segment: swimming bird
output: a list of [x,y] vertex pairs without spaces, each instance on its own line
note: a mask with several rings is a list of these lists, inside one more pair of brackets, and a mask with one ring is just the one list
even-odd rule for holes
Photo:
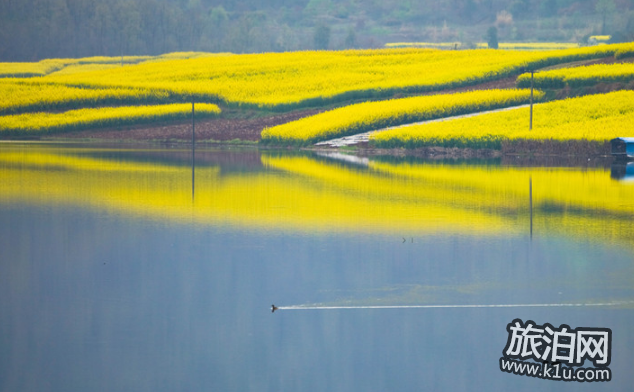
[[272,309],[272,313],[275,312],[276,309],[277,311],[278,307],[277,307],[273,304],[271,305]]

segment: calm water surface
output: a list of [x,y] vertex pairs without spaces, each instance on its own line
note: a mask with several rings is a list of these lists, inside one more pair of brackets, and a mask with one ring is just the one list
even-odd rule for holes
[[[632,390],[634,353],[634,184],[612,178],[609,167],[519,167],[497,161],[470,162],[364,159],[251,150],[197,150],[193,173],[190,151],[179,149],[116,148],[0,143],[0,391],[292,391]],[[502,373],[498,364],[508,337],[506,326],[515,318],[560,326],[612,328],[611,382],[567,383]],[[619,303],[613,306],[556,307],[367,309],[363,306],[542,304]],[[270,310],[272,302],[278,306],[359,307],[354,309]]]

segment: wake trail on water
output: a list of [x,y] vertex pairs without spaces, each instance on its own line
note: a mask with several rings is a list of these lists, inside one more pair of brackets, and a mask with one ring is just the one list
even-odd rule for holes
[[539,304],[467,304],[445,305],[391,305],[347,306],[306,306],[302,305],[288,306],[279,306],[275,310],[327,310],[350,309],[440,309],[463,308],[511,308],[534,307],[604,307],[625,305],[634,303],[634,301],[625,302],[621,301],[618,302],[590,303],[561,303]]

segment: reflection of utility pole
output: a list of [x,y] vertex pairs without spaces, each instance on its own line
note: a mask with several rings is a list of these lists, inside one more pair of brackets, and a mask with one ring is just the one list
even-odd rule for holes
[[195,150],[193,146],[192,147],[192,202],[194,201],[195,187]]
[[533,233],[533,212],[532,191],[532,176],[529,176],[529,199],[530,219],[530,237],[532,241]]
[[192,202],[194,201],[194,197],[195,191],[194,193],[195,185],[195,106],[193,96],[192,99]]
[[534,80],[534,72],[535,71],[531,70],[531,82],[530,101],[530,115],[529,126],[529,130],[532,130],[533,114],[533,100]]

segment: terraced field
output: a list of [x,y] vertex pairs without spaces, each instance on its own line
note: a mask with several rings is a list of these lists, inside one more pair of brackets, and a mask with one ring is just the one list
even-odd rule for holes
[[[192,53],[177,53],[154,57],[142,56],[125,57],[45,60],[38,63],[0,64],[0,110],[0,134],[16,136],[45,132],[61,132],[88,129],[101,126],[122,126],[183,118],[179,116],[140,115],[134,120],[126,114],[125,118],[94,121],[79,116],[95,116],[89,109],[107,108],[108,116],[116,116],[116,107],[164,105],[154,111],[166,110],[167,105],[193,102],[218,105],[236,118],[247,116],[270,116],[270,111],[294,111],[307,108],[329,108],[333,106],[354,105],[329,111],[314,117],[264,130],[262,137],[265,142],[304,145],[328,138],[416,121],[505,107],[527,102],[528,92],[520,90],[494,90],[465,94],[441,94],[420,98],[397,98],[476,85],[515,75],[523,70],[611,56],[623,58],[634,52],[634,43],[556,50],[462,50],[454,51],[416,48],[368,50],[274,53],[244,55]],[[566,84],[617,79],[627,81],[631,72],[627,65],[585,67],[577,79],[565,71],[549,71],[539,75],[544,81],[553,80]],[[392,145],[416,145],[431,143],[446,145],[498,146],[501,138],[496,132],[485,137],[480,129],[480,142],[475,143],[465,135],[448,134],[415,142],[410,138],[390,138]],[[527,76],[521,76],[519,84],[525,86]]]

